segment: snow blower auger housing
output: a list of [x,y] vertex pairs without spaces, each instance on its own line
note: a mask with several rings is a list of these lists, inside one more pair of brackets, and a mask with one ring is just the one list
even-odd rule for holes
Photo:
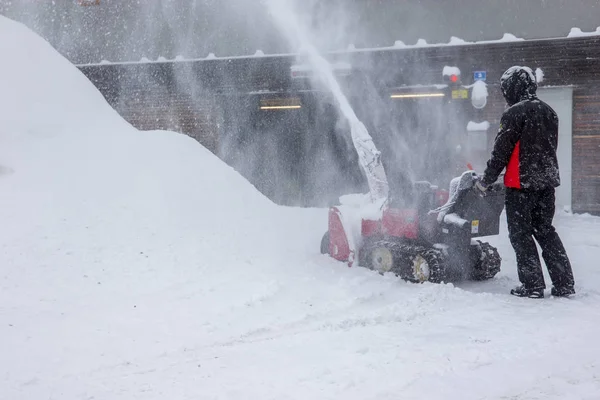
[[349,201],[352,196],[341,198],[341,205],[330,208],[329,213],[328,230],[321,241],[321,252],[352,266],[356,264],[383,273],[392,272],[406,281],[439,283],[466,280],[484,280],[493,278],[500,270],[501,259],[496,248],[475,238],[499,234],[500,214],[504,207],[504,186],[499,183],[492,185],[483,197],[473,186],[478,177],[473,171],[468,171],[452,180],[449,191],[441,190],[427,182],[418,182],[413,185],[410,201],[395,201],[393,197],[382,202],[365,206],[358,201]]

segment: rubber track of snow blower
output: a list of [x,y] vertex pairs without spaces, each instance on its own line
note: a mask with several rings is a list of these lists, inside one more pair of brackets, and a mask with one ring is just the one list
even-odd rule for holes
[[383,247],[389,249],[392,254],[394,262],[394,266],[391,272],[395,273],[399,277],[405,280],[413,282],[420,282],[414,277],[412,269],[413,263],[416,256],[420,255],[428,263],[430,274],[428,281],[434,283],[440,283],[444,281],[445,275],[444,255],[440,250],[391,240],[380,239],[374,240],[364,246],[359,256],[359,264],[370,269],[373,269],[368,259],[368,255],[376,248]]
[[497,249],[486,242],[482,242],[478,240],[475,247],[479,253],[478,261],[471,274],[471,279],[481,281],[491,279],[501,270],[501,257]]

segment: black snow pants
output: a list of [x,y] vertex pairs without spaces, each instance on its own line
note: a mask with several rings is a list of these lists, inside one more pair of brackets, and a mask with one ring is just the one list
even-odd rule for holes
[[507,188],[505,201],[507,220],[510,240],[516,254],[519,280],[527,288],[546,288],[542,268],[534,239],[538,242],[542,250],[542,257],[546,265],[554,287],[558,288],[571,287],[575,284],[571,265],[562,242],[552,223],[555,211],[555,188],[550,188],[539,190],[515,189]]

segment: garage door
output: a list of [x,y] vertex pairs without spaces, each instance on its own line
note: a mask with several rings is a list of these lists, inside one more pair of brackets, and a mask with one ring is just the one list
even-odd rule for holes
[[557,210],[562,209],[570,212],[572,204],[572,119],[573,111],[572,88],[561,87],[557,88],[544,88],[538,90],[538,95],[541,100],[547,103],[557,112],[559,119],[559,132],[558,157],[559,167],[560,171],[561,185],[556,192],[556,200]]

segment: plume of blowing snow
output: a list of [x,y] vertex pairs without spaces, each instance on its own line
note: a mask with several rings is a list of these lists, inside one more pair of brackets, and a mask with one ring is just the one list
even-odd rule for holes
[[270,13],[277,22],[280,28],[292,43],[297,43],[302,47],[318,77],[332,93],[338,104],[340,111],[349,122],[352,139],[355,149],[358,154],[361,166],[365,173],[373,201],[384,200],[388,195],[388,183],[381,159],[381,154],[377,149],[365,125],[359,120],[343,92],[332,71],[332,66],[324,57],[320,55],[316,47],[310,41],[308,33],[301,25],[293,10],[292,2],[285,0],[266,0],[266,4]]

